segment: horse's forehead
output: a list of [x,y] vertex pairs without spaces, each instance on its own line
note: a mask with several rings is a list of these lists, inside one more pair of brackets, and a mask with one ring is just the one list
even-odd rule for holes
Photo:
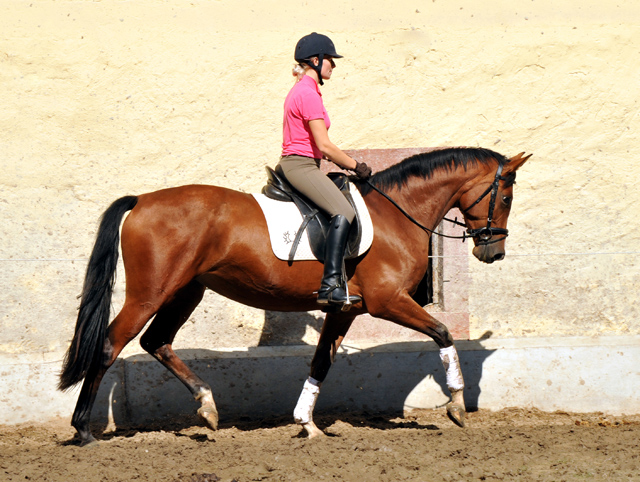
[[487,179],[493,182],[498,169],[498,163],[478,163],[477,167],[472,177],[475,180],[479,181]]

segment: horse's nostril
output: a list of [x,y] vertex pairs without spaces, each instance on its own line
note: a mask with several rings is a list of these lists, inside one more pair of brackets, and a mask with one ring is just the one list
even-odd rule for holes
[[499,253],[495,255],[494,254],[493,261],[500,261],[504,259],[505,257],[505,253]]

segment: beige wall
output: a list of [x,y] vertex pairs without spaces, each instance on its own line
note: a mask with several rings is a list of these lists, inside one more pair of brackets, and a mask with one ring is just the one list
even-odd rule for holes
[[[525,150],[535,155],[519,174],[506,261],[489,267],[470,260],[471,338],[491,330],[494,337],[639,334],[640,232],[636,219],[640,208],[639,116],[637,63],[640,50],[640,2],[564,1],[336,1],[106,1],[0,0],[0,220],[0,353],[62,353],[71,337],[84,269],[101,212],[117,197],[188,183],[212,183],[254,192],[262,186],[264,164],[275,164],[279,151],[282,101],[291,85],[292,50],[298,38],[314,29],[330,35],[344,57],[322,91],[332,119],[331,139],[345,149],[463,145],[489,147],[509,156]],[[251,346],[260,342],[265,315],[210,294],[178,339],[179,347]],[[298,338],[313,344],[318,322],[310,315],[297,328]]]

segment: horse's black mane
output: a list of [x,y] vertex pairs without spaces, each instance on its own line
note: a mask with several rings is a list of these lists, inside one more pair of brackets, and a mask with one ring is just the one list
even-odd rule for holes
[[[380,189],[386,191],[394,187],[400,188],[407,183],[408,179],[413,176],[419,176],[423,178],[429,178],[438,170],[452,171],[460,167],[466,169],[480,163],[485,165],[495,161],[503,165],[509,161],[506,157],[496,152],[482,148],[445,148],[411,156],[396,164],[384,170],[377,173],[370,178],[370,182]],[[363,195],[368,194],[372,189],[370,185],[364,182],[355,182]],[[513,184],[515,180],[515,174],[507,179],[506,185]]]

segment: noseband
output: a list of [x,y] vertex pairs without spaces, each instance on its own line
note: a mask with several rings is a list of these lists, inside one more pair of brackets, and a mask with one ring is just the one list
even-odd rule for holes
[[[508,229],[492,227],[493,215],[495,207],[500,180],[504,181],[507,179],[502,176],[503,164],[499,164],[493,183],[476,201],[461,212],[466,215],[472,208],[480,202],[490,193],[491,193],[487,223],[485,227],[473,229],[467,227],[467,236],[473,238],[477,237],[481,240],[475,244],[480,245],[485,245],[495,243],[505,239],[508,235]],[[492,240],[494,235],[498,236],[502,235],[503,237],[498,239]]]
[[[461,236],[454,236],[442,234],[423,226],[403,209],[391,198],[385,193],[375,186],[368,180],[366,181],[372,189],[376,191],[388,200],[408,219],[413,223],[425,231],[443,237],[453,239],[462,239],[463,243],[468,238],[480,238],[476,244],[481,246],[495,243],[504,240],[508,235],[508,229],[492,227],[493,216],[499,187],[499,182],[507,180],[502,175],[504,164],[499,164],[493,183],[487,189],[478,199],[467,208],[460,211],[464,214],[468,214],[469,210],[479,203],[490,193],[491,193],[487,223],[486,227],[472,229],[465,224],[456,219],[452,220],[445,217],[443,219],[459,226],[466,228],[466,232]],[[503,237],[496,239],[492,239],[494,235]]]

